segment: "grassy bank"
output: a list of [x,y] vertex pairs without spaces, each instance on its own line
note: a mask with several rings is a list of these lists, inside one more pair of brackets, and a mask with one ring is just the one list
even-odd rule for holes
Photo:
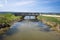
[[43,16],[38,16],[38,18],[37,16],[38,20],[40,20],[44,23],[51,27],[51,30],[60,31],[60,17],[55,17]]
[[16,16],[10,13],[6,13],[4,14],[0,14],[0,33],[1,33],[5,32],[8,28],[9,30],[9,28],[11,25],[12,24],[17,21],[21,20],[22,16]]
[[9,13],[5,14],[0,14],[0,23],[10,23],[21,18],[21,16],[14,16],[13,14]]

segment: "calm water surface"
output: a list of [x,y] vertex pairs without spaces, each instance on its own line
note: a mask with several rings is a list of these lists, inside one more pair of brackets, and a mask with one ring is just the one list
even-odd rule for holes
[[9,30],[5,33],[1,35],[0,36],[0,40],[60,40],[60,34],[54,31],[51,31],[49,27],[49,26],[46,25],[39,21],[35,20],[22,20],[24,21],[14,23]]

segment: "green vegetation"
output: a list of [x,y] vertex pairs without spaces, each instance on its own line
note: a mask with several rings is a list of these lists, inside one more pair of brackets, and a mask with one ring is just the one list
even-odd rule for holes
[[43,16],[39,16],[37,17],[39,21],[40,20],[44,23],[51,27],[52,30],[59,31],[60,33],[60,17],[55,17]]
[[4,33],[7,29],[8,30],[11,25],[12,24],[17,21],[21,20],[22,16],[16,16],[10,13],[3,13],[5,14],[0,14],[0,34]]
[[[57,20],[57,17],[53,17],[41,16],[36,17],[39,19],[43,19],[47,21],[54,22],[60,24],[60,19],[58,18]],[[58,21],[58,19],[59,19],[59,20]]]
[[10,13],[5,13],[7,14],[0,14],[0,24],[5,23],[5,24],[8,23],[6,24],[13,22],[13,21],[21,18],[21,16],[14,16],[14,15]]

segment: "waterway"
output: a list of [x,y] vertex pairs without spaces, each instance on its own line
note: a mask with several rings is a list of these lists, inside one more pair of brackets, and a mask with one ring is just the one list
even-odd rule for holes
[[31,20],[27,19],[25,19],[25,20],[17,22],[12,25],[9,30],[5,31],[7,32],[1,35],[0,36],[0,40],[60,40],[60,33],[50,30],[50,27],[40,21],[32,19]]

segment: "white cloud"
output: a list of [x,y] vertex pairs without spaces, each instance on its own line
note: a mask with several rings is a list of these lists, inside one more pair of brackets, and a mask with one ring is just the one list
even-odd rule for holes
[[8,0],[5,0],[5,4],[7,4]]
[[50,1],[43,1],[39,3],[45,4],[46,3],[50,3]]
[[12,6],[21,6],[28,5],[34,3],[34,1],[20,1],[22,2],[18,2],[10,4]]
[[3,7],[3,4],[0,4],[0,8]]
[[37,1],[37,3],[42,4],[54,3],[60,1],[58,0],[39,0],[41,1]]

